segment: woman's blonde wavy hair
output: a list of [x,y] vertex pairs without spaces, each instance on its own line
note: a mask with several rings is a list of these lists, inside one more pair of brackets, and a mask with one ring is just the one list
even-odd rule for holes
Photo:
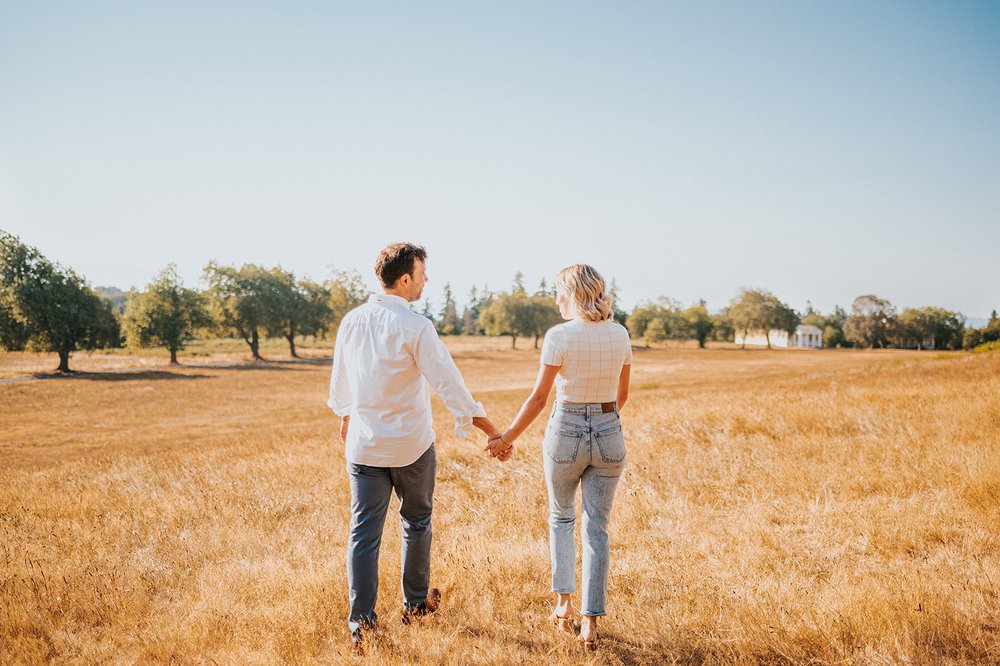
[[557,286],[570,296],[575,307],[576,313],[581,319],[597,322],[606,321],[613,317],[613,303],[611,298],[606,292],[606,285],[605,281],[598,271],[591,266],[584,264],[575,264],[561,270],[558,274],[556,280]]

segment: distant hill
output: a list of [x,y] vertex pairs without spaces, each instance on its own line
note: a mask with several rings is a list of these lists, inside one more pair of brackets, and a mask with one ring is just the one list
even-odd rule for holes
[[100,298],[110,303],[113,311],[117,314],[123,314],[124,312],[127,299],[127,293],[116,287],[104,286],[98,286],[93,288]]

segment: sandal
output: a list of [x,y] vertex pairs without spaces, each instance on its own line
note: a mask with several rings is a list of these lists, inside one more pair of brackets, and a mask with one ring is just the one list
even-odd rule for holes
[[577,635],[576,640],[582,644],[582,647],[588,651],[594,651],[597,649],[598,637],[596,629],[595,627],[593,637],[588,639],[584,638],[582,631],[582,622],[581,625],[581,633]]
[[556,626],[556,628],[560,631],[568,633],[575,633],[576,630],[573,621],[573,612],[570,608],[569,614],[561,617],[554,612],[548,617],[548,622]]

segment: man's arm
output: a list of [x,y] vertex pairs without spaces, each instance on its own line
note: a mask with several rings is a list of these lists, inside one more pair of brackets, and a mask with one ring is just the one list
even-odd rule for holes
[[353,401],[348,380],[344,347],[344,337],[339,330],[335,343],[334,356],[332,365],[329,396],[327,404],[333,411],[345,421],[342,425],[342,436],[346,436],[346,422],[351,412]]
[[491,439],[498,437],[503,433],[486,417],[472,417],[472,425],[482,431]]
[[414,348],[414,359],[418,368],[456,419],[455,434],[461,438],[467,437],[472,425],[491,436],[499,436],[500,432],[489,420],[482,404],[476,401],[466,387],[463,379],[449,352],[438,336],[432,325],[429,321],[420,331]]

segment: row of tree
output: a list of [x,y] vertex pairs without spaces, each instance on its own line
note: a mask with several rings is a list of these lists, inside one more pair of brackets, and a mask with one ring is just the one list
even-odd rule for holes
[[59,371],[69,371],[69,357],[73,351],[125,345],[132,349],[157,346],[169,350],[171,364],[177,364],[177,352],[198,336],[218,335],[239,337],[246,342],[255,360],[261,360],[260,341],[262,337],[285,337],[293,357],[297,357],[295,340],[298,335],[325,337],[348,311],[367,299],[368,293],[360,276],[353,272],[338,272],[322,283],[296,278],[293,273],[280,267],[267,268],[250,263],[238,268],[211,262],[204,269],[205,292],[185,287],[173,265],[166,267],[141,291],[131,290],[117,314],[110,301],[102,300],[78,274],[49,260],[14,236],[0,230],[0,345],[3,349],[55,352],[59,354]]
[[784,331],[791,335],[800,324],[813,325],[822,332],[823,345],[828,348],[853,347],[881,348],[890,347],[920,349],[953,349],[970,348],[1000,338],[1000,324],[995,313],[989,324],[983,329],[966,329],[962,314],[936,307],[906,308],[899,314],[890,302],[873,295],[858,296],[852,304],[850,313],[836,306],[832,314],[824,315],[810,307],[801,315],[765,289],[744,289],[719,314],[709,314],[703,301],[685,309],[675,300],[662,298],[657,302],[637,306],[627,320],[631,336],[644,338],[647,343],[671,339],[696,339],[702,348],[708,339],[731,340],[735,337],[744,341],[751,332],[762,332],[769,348],[773,331]]
[[[436,315],[429,299],[425,299],[421,313],[433,321],[439,333],[443,335],[479,335],[510,336],[513,349],[519,337],[530,337],[536,349],[541,338],[550,327],[562,321],[555,299],[555,288],[549,286],[544,278],[533,293],[529,293],[526,287],[523,273],[517,272],[509,291],[492,292],[487,285],[481,290],[475,286],[471,288],[464,310],[460,316],[449,283],[444,286],[443,304]],[[617,306],[618,298],[616,283],[612,280],[609,293],[615,305],[614,318],[624,325],[628,315]]]
[[[255,359],[261,359],[260,338],[284,337],[294,358],[296,336],[328,337],[346,312],[366,300],[369,292],[356,272],[337,272],[320,284],[279,267],[266,268],[252,263],[238,267],[209,262],[202,275],[207,287],[203,292],[185,287],[172,265],[163,270],[142,290],[122,294],[118,309],[98,296],[80,275],[49,260],[17,238],[0,230],[0,349],[57,352],[60,371],[68,371],[71,352],[125,344],[132,349],[161,346],[169,351],[172,364],[186,343],[200,336],[229,336],[244,339]],[[643,338],[647,344],[670,340],[696,340],[701,348],[709,340],[732,340],[760,330],[770,347],[770,331],[787,331],[790,335],[801,322],[821,329],[824,347],[884,347],[952,349],[969,348],[1000,341],[1000,321],[995,313],[983,328],[965,328],[961,314],[934,307],[907,308],[898,313],[892,303],[872,295],[859,296],[848,312],[838,306],[827,316],[810,308],[801,315],[765,289],[743,289],[721,312],[710,314],[704,300],[686,308],[669,297],[639,305],[629,315],[617,306],[617,286],[611,283],[615,319],[628,327],[633,339]],[[552,290],[544,280],[532,294],[526,289],[523,274],[517,273],[509,292],[472,288],[466,306],[460,315],[449,284],[444,285],[444,304],[436,314],[427,299],[422,310],[442,335],[510,335],[513,348],[519,336],[532,338],[536,347],[547,329],[561,321]]]

